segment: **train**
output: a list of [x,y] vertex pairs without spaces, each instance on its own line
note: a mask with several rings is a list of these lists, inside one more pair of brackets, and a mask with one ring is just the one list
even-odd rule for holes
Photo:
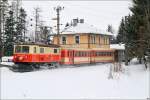
[[28,69],[30,70],[35,69],[39,69],[41,65],[48,66],[48,68],[56,68],[62,65],[79,65],[84,64],[103,63],[111,63],[115,61],[115,49],[109,49],[111,48],[106,49],[98,48],[87,49],[83,48],[64,48],[58,45],[52,44],[42,44],[28,43],[25,43],[21,44],[15,44],[14,47],[13,61],[15,64],[14,70],[15,69]]

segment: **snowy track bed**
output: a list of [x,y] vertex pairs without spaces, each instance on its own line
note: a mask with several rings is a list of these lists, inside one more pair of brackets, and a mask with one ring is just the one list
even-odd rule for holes
[[121,98],[126,99],[145,99],[149,97],[149,71],[144,69],[144,65],[130,65],[128,68],[127,66],[124,73],[116,74],[116,76],[112,79],[108,79],[109,71],[110,64],[97,64],[99,65],[94,65],[85,67],[63,68],[54,69],[48,70],[44,70],[32,72],[22,73],[16,73],[11,71],[7,68],[6,67],[2,67],[0,68],[1,74],[1,99],[117,99]]

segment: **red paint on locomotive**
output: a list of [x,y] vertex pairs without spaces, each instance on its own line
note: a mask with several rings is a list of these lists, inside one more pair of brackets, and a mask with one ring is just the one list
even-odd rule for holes
[[44,62],[42,63],[56,62],[60,62],[61,58],[59,54],[25,54],[21,53],[23,54],[20,53],[18,54],[14,54],[13,61],[16,62],[22,62],[35,63]]

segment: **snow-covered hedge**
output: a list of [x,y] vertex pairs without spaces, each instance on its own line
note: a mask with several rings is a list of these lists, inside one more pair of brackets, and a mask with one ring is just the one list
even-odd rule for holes
[[3,57],[2,58],[2,62],[12,62],[13,56],[5,56]]

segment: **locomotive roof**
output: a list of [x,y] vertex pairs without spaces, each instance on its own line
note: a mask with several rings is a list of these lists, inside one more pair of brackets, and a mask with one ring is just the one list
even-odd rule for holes
[[59,45],[51,44],[46,44],[34,43],[19,43],[14,45],[34,45],[46,47],[50,47],[59,48],[60,46]]

